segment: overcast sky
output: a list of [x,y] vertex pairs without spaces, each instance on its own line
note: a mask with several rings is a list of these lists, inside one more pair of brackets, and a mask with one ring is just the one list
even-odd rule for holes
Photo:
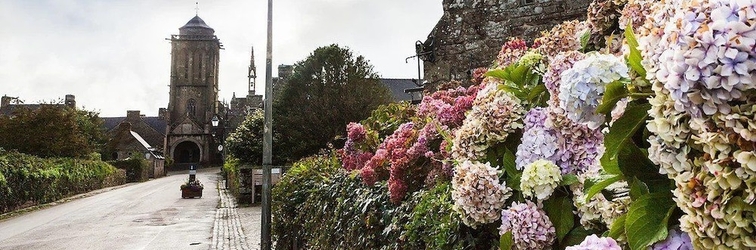
[[[62,99],[65,94],[75,94],[78,107],[101,112],[101,116],[125,116],[127,110],[138,110],[150,116],[157,115],[158,108],[167,106],[170,68],[170,43],[166,40],[195,15],[195,0],[1,0],[0,5],[0,95],[18,97],[27,103]],[[273,39],[273,75],[277,76],[276,69],[278,64],[292,64],[305,58],[316,48],[334,43],[351,48],[357,54],[365,56],[383,78],[417,78],[417,62],[412,59],[405,64],[405,58],[414,54],[414,41],[424,40],[442,15],[441,0],[274,0]],[[219,99],[229,101],[234,91],[239,96],[246,95],[247,69],[250,58],[250,47],[254,45],[258,78],[257,93],[264,93],[267,7],[267,0],[199,0],[199,15],[214,31],[225,47],[220,54],[219,82],[221,91]]]

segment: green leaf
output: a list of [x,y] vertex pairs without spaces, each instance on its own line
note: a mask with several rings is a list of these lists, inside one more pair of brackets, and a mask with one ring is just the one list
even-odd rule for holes
[[600,234],[600,232],[591,231],[587,230],[582,227],[578,226],[571,230],[568,234],[563,240],[559,242],[559,249],[563,249],[567,247],[568,246],[572,246],[580,244],[587,236],[594,234]]
[[629,103],[627,108],[622,117],[615,121],[609,131],[604,140],[606,149],[601,159],[601,164],[605,172],[612,174],[619,174],[621,173],[618,162],[618,156],[621,146],[626,145],[625,143],[628,142],[632,143],[632,137],[637,130],[645,125],[645,122],[648,115],[647,111],[650,109],[650,104],[647,103],[638,105],[633,105]]
[[568,197],[564,195],[557,196],[552,196],[547,200],[543,202],[543,208],[555,228],[556,234],[560,241],[571,231],[574,226],[574,218],[572,200]]
[[634,250],[644,249],[656,242],[663,240],[667,237],[668,232],[667,223],[676,206],[672,198],[671,192],[662,192],[660,193],[652,193],[644,195],[632,203],[629,209],[625,223],[625,229],[630,247]]
[[495,70],[490,70],[483,75],[486,77],[492,77],[504,80],[509,80],[510,78],[510,73],[507,71],[503,69],[497,69]]
[[568,174],[562,176],[562,180],[560,184],[560,185],[565,186],[571,185],[578,182],[577,176],[574,174]]
[[599,181],[594,184],[589,186],[587,182],[585,188],[589,189],[586,193],[585,201],[586,203],[595,195],[600,192],[605,188],[610,185],[622,179],[622,175],[603,175],[599,177]]
[[509,175],[513,175],[519,172],[516,168],[516,160],[515,162],[516,157],[512,151],[507,148],[505,148],[505,152],[503,158],[503,165],[505,172]]
[[608,84],[605,87],[605,91],[603,96],[602,103],[597,107],[596,112],[603,114],[609,114],[615,107],[617,102],[624,98],[628,96],[628,92],[626,86],[626,82],[618,80]]
[[547,90],[544,84],[539,84],[532,88],[529,93],[528,96],[527,100],[532,103],[533,103],[535,99],[545,92],[547,92]]
[[650,183],[656,180],[669,180],[666,176],[658,173],[658,167],[649,159],[646,153],[632,142],[628,140],[622,144],[618,153],[618,158],[617,162],[620,170],[627,180],[632,180],[634,177],[646,183]]
[[625,36],[630,52],[627,59],[630,66],[632,70],[636,72],[640,77],[640,78],[645,79],[646,75],[646,71],[641,64],[642,58],[640,51],[638,49],[639,45],[635,37],[634,32],[631,25],[629,23],[625,30]]
[[581,51],[586,51],[588,43],[590,39],[591,35],[590,30],[587,31],[581,35],[580,40],[581,47]]
[[500,250],[511,250],[513,245],[513,236],[512,231],[508,231],[500,237]]
[[632,200],[636,200],[640,197],[649,193],[649,189],[647,185],[636,177],[633,177],[633,181],[630,186],[630,195]]
[[612,224],[610,229],[608,233],[608,236],[614,239],[618,239],[622,237],[625,232],[625,223],[627,215],[628,214],[623,214],[615,220]]

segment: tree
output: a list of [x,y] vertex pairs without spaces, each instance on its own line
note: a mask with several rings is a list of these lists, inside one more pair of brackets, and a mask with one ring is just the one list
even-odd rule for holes
[[333,45],[318,48],[304,60],[295,64],[292,74],[283,87],[279,96],[274,97],[273,127],[281,136],[274,146],[274,154],[281,156],[290,162],[315,153],[337,138],[346,136],[345,128],[348,123],[359,121],[369,116],[371,111],[380,105],[389,103],[391,99],[390,92],[380,81],[371,64],[362,56],[354,57],[349,49]]
[[[225,144],[229,154],[242,162],[258,166],[262,166],[264,116],[262,110],[257,109],[248,114],[245,119],[227,138]],[[276,164],[280,164],[280,162],[276,156],[272,161]],[[274,134],[274,141],[277,141],[277,136]]]
[[80,158],[87,157],[92,153],[101,151],[106,140],[103,123],[96,112],[81,110],[54,104],[41,104],[38,109],[17,108],[11,116],[0,116],[0,147],[42,157],[76,157]]

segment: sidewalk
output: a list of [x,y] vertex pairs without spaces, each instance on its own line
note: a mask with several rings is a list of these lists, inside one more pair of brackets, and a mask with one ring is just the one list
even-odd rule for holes
[[[255,229],[254,222],[248,223],[255,215],[247,213],[243,208],[237,210],[237,205],[233,196],[226,191],[224,180],[219,179],[218,184],[218,188],[220,200],[219,206],[216,211],[212,238],[211,249],[235,249],[240,250],[259,249],[259,235],[255,238],[245,231],[251,232],[260,231]],[[259,229],[259,213],[257,216],[257,228]],[[253,240],[248,243],[248,239]],[[245,219],[240,219],[241,216]]]

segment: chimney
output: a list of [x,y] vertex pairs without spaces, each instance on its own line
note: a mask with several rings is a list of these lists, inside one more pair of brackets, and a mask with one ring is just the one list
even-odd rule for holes
[[71,108],[75,109],[76,107],[76,105],[75,96],[71,94],[67,94],[66,96],[65,94],[65,105]]
[[167,112],[167,109],[165,108],[159,108],[158,116],[160,118],[158,119],[165,120]]
[[11,100],[13,98],[6,95],[3,95],[0,103],[0,107],[5,107],[10,105],[10,102]]
[[129,110],[128,112],[127,110],[127,115],[126,120],[133,121],[137,121],[141,120],[140,111],[138,110]]

